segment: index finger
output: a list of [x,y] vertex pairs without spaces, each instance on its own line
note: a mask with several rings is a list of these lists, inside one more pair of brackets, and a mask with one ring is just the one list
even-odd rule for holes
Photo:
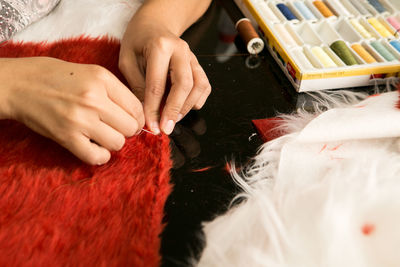
[[167,51],[160,49],[152,50],[147,61],[146,72],[146,85],[144,105],[144,111],[147,125],[152,132],[156,134],[160,133],[159,119],[160,117],[160,106],[165,90],[166,82],[168,73],[171,54],[171,51]]
[[183,51],[179,51],[179,53],[174,53],[171,58],[171,62],[170,66],[171,70],[171,89],[166,101],[165,106],[162,113],[161,123],[161,127],[166,134],[170,134],[173,130],[175,123],[184,115],[181,112],[182,108],[190,93],[193,87],[193,77],[191,65],[191,58],[189,53]]
[[144,122],[144,117],[142,105],[136,96],[117,78],[111,73],[109,80],[107,78],[106,87],[107,94],[110,100],[120,107],[137,121],[139,130],[143,128]]

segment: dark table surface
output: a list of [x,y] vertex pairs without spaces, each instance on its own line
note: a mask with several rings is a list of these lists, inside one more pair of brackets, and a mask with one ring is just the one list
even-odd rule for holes
[[[190,258],[198,258],[203,246],[201,239],[201,224],[226,211],[233,197],[238,191],[225,168],[227,162],[234,160],[241,166],[252,158],[263,141],[257,136],[250,138],[256,131],[250,120],[272,117],[279,113],[288,113],[294,110],[301,95],[295,91],[279,67],[266,50],[256,59],[252,58],[242,49],[242,45],[238,39],[233,43],[222,41],[233,26],[224,10],[215,1],[202,19],[182,36],[190,45],[209,78],[213,91],[203,109],[197,112],[193,112],[178,125],[172,137],[176,168],[172,172],[173,193],[169,196],[165,209],[165,220],[166,226],[162,236],[161,252],[163,257],[163,266],[187,266]],[[222,56],[233,53],[231,56]]]

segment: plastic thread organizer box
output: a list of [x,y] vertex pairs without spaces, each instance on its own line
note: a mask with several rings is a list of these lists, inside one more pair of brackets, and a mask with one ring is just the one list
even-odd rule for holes
[[292,83],[298,92],[362,86],[367,86],[399,77],[400,67],[400,0],[280,0],[234,0],[243,12],[261,31],[271,53]]

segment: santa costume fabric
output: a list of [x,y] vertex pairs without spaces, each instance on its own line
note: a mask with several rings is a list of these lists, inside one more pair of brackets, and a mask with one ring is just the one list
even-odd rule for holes
[[252,163],[241,173],[232,173],[235,180],[244,191],[235,199],[241,203],[235,205],[225,214],[204,225],[206,247],[197,266],[214,266],[325,267],[349,266],[353,267],[398,266],[400,261],[398,250],[400,242],[400,123],[399,92],[392,92],[369,96],[348,92],[337,92],[335,97],[329,94],[324,94],[317,99],[316,112],[311,113],[301,110],[292,115],[281,116],[278,132],[285,134],[263,145]]
[[[164,203],[171,189],[169,182],[169,171],[171,167],[168,136],[156,136],[143,132],[139,136],[127,139],[123,149],[113,154],[110,162],[102,166],[90,166],[83,163],[56,143],[36,134],[18,122],[2,120],[0,126],[0,266],[159,266],[161,259],[159,253]],[[118,69],[119,42],[129,20],[141,3],[134,0],[61,0],[49,15],[34,23],[0,46],[0,57],[50,56],[73,62],[103,65],[121,79],[124,79]]]

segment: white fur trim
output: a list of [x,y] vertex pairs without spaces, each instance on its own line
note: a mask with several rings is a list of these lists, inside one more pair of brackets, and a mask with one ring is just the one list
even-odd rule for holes
[[121,39],[124,33],[127,24],[132,16],[141,5],[142,0],[61,0],[58,6],[48,15],[14,36],[13,40],[18,41],[31,41],[36,42],[45,41],[49,42],[67,38],[77,37],[82,35],[94,37],[99,37],[107,35],[114,38]]
[[[284,136],[264,145],[251,166],[242,174],[233,173],[234,178],[245,192],[238,197],[243,197],[243,202],[215,220],[205,225],[206,246],[198,266],[208,266],[329,267],[343,266],[348,267],[397,266],[400,261],[398,250],[400,243],[400,157],[397,137],[379,136],[380,132],[373,129],[380,119],[367,111],[362,119],[371,118],[369,126],[364,128],[368,138],[357,139],[339,138],[333,141],[329,139],[306,143],[298,139],[308,127],[314,127],[313,121],[320,123],[312,132],[316,129],[324,130],[324,124],[330,124],[329,120],[324,121],[328,116],[307,113],[303,111],[298,115],[286,116],[286,129],[297,129]],[[389,111],[382,115],[394,114],[395,120],[400,112],[394,106],[398,99],[398,93],[389,93],[377,97],[369,98],[364,104],[375,106],[371,112],[376,108]],[[360,109],[339,103],[341,113],[345,110],[349,112],[348,116]],[[346,126],[349,134],[353,134],[351,125],[346,122],[347,117],[342,120],[345,124],[336,123],[337,127]],[[399,129],[398,123],[388,119],[394,126],[383,125],[396,133]]]

